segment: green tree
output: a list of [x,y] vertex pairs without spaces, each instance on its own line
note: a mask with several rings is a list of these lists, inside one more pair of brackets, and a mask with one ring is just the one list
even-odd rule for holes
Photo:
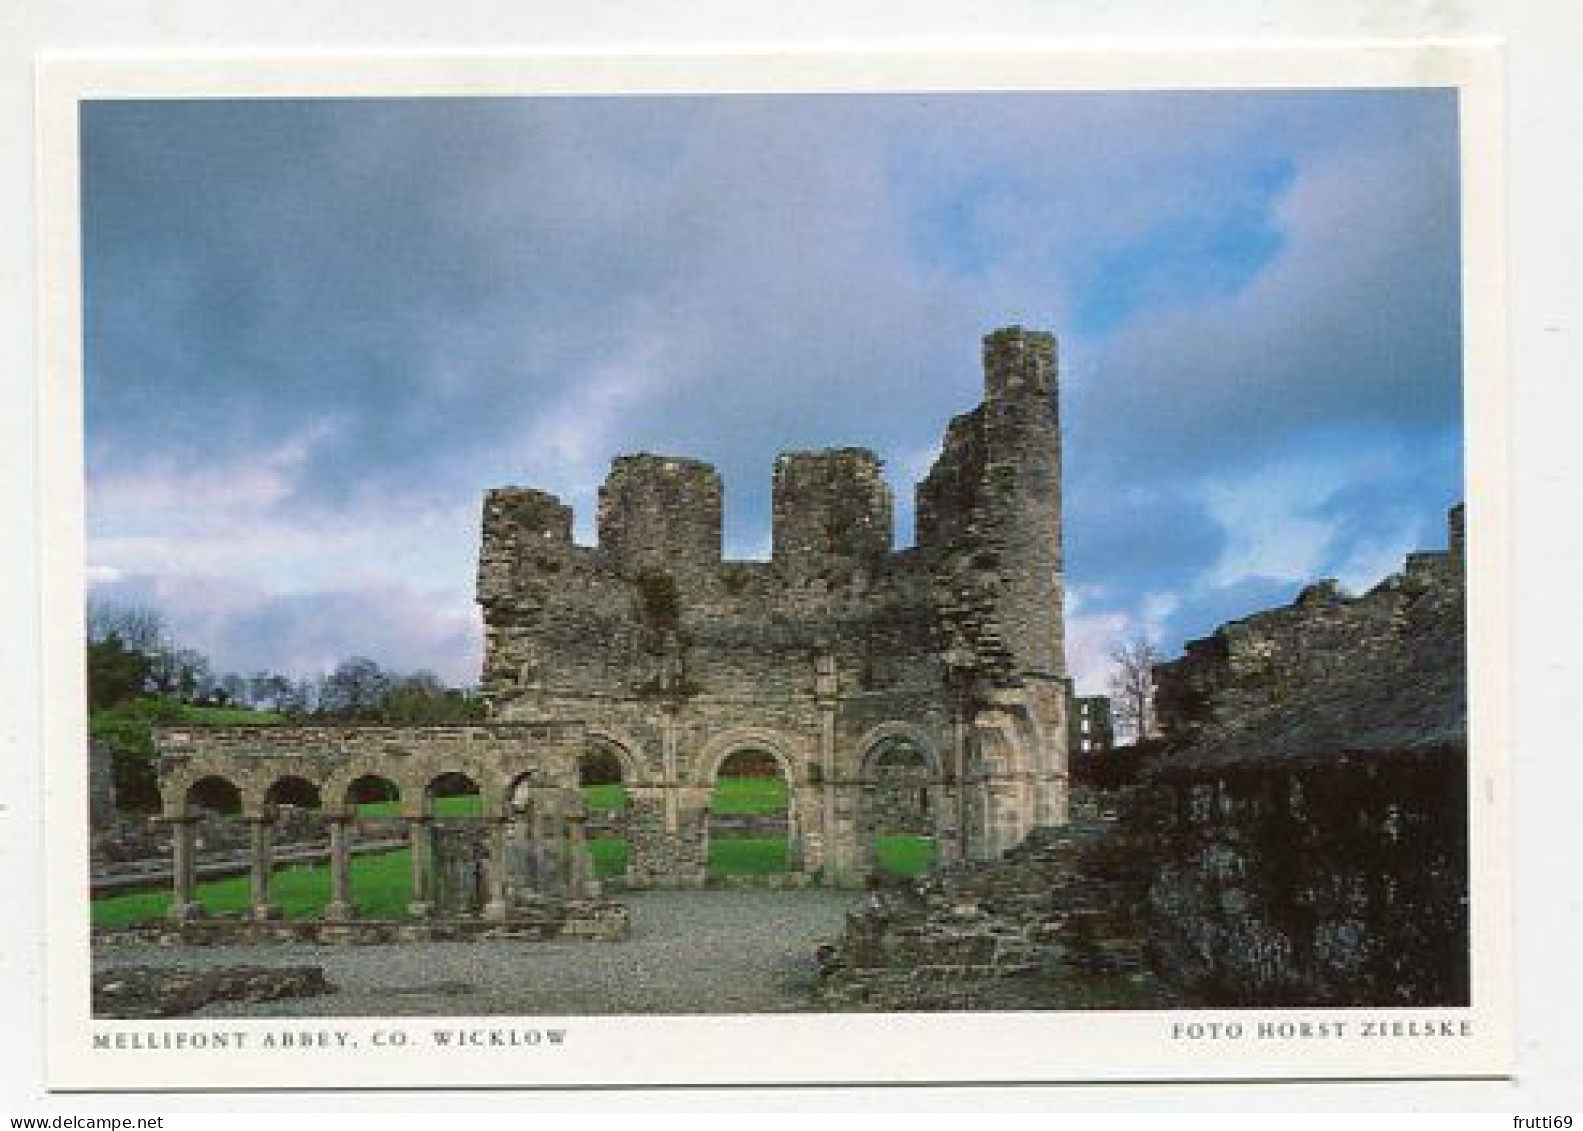
[[89,708],[104,708],[137,697],[145,692],[151,677],[150,661],[144,653],[128,647],[114,634],[87,646],[87,671]]
[[436,674],[425,669],[405,676],[394,676],[378,713],[383,721],[398,723],[431,723],[461,721],[483,717],[483,704],[460,690],[445,687]]
[[355,656],[341,662],[321,683],[318,698],[320,711],[329,716],[351,720],[372,720],[380,716],[392,685],[392,677],[374,661],[366,657]]
[[156,726],[184,721],[185,711],[181,704],[154,695],[126,699],[90,712],[89,727],[90,736],[107,744],[110,749],[118,805],[125,810],[150,811],[158,809],[159,797],[156,783],[155,754],[153,731]]

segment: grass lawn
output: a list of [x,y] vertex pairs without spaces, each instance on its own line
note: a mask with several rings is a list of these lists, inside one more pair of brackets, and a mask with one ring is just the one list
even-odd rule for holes
[[588,847],[593,858],[596,878],[604,879],[623,874],[628,866],[629,850],[626,841],[614,838],[591,838],[588,842]]
[[[352,858],[353,893],[361,914],[371,918],[403,918],[410,898],[410,852],[406,849]],[[709,866],[710,874],[744,876],[777,874],[787,869],[786,837],[715,836],[710,839]],[[272,881],[272,899],[289,919],[319,916],[329,898],[328,865],[291,865],[277,868]],[[711,798],[711,811],[725,816],[781,812],[787,805],[786,783],[781,778],[721,778]],[[97,899],[92,902],[92,923],[103,926],[119,926],[166,916],[171,901],[168,891],[119,894]],[[927,870],[934,854],[930,838],[896,835],[879,837],[877,852],[880,868],[898,875],[917,875]],[[249,879],[244,876],[199,883],[198,898],[210,912],[240,912],[249,906]],[[628,846],[623,839],[600,837],[589,840],[597,877],[606,878],[622,875],[628,864]],[[620,784],[588,787],[584,792],[591,810],[620,810],[626,807],[626,791]],[[439,818],[477,816],[482,810],[478,795],[436,798],[434,811]],[[400,815],[396,801],[359,805],[359,813],[371,817]]]
[[880,835],[876,841],[876,853],[879,869],[884,872],[906,876],[920,875],[926,872],[934,861],[934,842],[932,836],[898,835]]
[[[352,887],[361,913],[370,918],[404,918],[411,896],[410,850],[404,849],[380,854],[356,857],[351,861]],[[271,880],[271,898],[286,918],[308,918],[320,916],[331,895],[328,865],[288,865],[276,869]],[[96,926],[120,926],[167,916],[172,898],[168,891],[126,893],[92,900],[90,921]],[[246,911],[250,905],[250,880],[246,875],[198,883],[198,900],[212,913]]]
[[240,707],[216,707],[181,705],[183,721],[207,725],[278,725],[287,722],[286,717],[278,712],[258,710]]
[[713,876],[754,876],[779,874],[787,871],[789,845],[786,836],[759,837],[747,836],[710,836],[707,871]]
[[789,802],[787,785],[783,777],[723,777],[718,780],[711,794],[709,808],[711,813],[722,815],[748,815],[780,812],[786,810]]
[[[434,798],[433,813],[436,818],[445,819],[479,816],[482,812],[481,798],[476,794]],[[400,803],[396,801],[360,803],[356,808],[359,816],[371,818],[395,818],[400,816]]]
[[[782,778],[726,777],[719,780],[711,796],[710,811],[722,815],[750,815],[784,811],[788,805],[788,789]],[[619,783],[586,786],[583,791],[585,803],[589,810],[599,812],[624,811],[628,804],[627,789]],[[481,813],[481,799],[476,794],[435,798],[434,814],[440,818],[472,816]],[[358,806],[359,814],[370,817],[399,817],[400,806],[397,801],[363,803]]]

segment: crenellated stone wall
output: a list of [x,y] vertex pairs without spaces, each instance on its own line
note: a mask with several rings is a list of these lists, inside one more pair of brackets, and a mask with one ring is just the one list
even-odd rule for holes
[[597,546],[574,545],[570,510],[549,495],[513,486],[488,493],[477,591],[487,630],[483,690],[495,719],[582,720],[619,750],[625,784],[644,799],[627,818],[632,882],[701,882],[699,823],[722,758],[746,748],[773,754],[792,790],[792,854],[830,883],[853,883],[869,866],[865,830],[873,826],[871,751],[901,730],[930,775],[931,825],[943,857],[996,855],[1036,826],[1065,819],[1067,683],[1062,655],[1059,460],[1055,344],[1050,334],[1013,328],[992,333],[984,341],[985,402],[950,424],[941,456],[917,490],[917,545],[893,552],[893,501],[875,453],[859,448],[787,453],[775,462],[771,561],[724,561],[721,556],[722,490],[714,469],[693,459],[649,454],[618,458],[601,490]]
[[[746,752],[768,761],[789,786],[784,832],[793,881],[855,885],[874,869],[876,830],[900,828],[933,836],[937,859],[991,858],[1066,814],[1068,685],[1062,655],[1059,455],[1054,337],[1013,327],[984,338],[984,404],[951,423],[940,459],[918,490],[917,546],[893,552],[893,501],[876,455],[859,447],[784,454],[775,464],[772,560],[727,562],[722,556],[723,487],[715,469],[697,460],[649,453],[617,457],[599,494],[597,546],[575,544],[571,509],[546,492],[506,486],[485,495],[476,588],[486,636],[481,689],[491,714],[488,724],[407,728],[173,728],[160,735],[162,797],[173,834],[178,917],[192,914],[195,790],[210,777],[235,785],[250,832],[257,918],[268,918],[275,789],[288,778],[319,794],[331,832],[336,916],[352,912],[346,864],[351,781],[379,775],[396,785],[413,849],[413,916],[511,918],[534,891],[565,899],[595,892],[580,790],[587,766],[617,767],[628,801],[616,827],[627,843],[628,886],[693,886],[708,883],[711,791],[731,759]],[[482,795],[483,827],[455,832],[433,821],[433,790],[447,774],[464,774]],[[911,768],[905,789],[891,783],[897,758]]]

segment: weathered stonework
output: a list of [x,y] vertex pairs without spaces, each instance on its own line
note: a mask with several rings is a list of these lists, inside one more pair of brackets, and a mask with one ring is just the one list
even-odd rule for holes
[[1330,582],[1310,587],[1292,605],[1246,617],[1188,645],[1186,657],[1155,669],[1164,738],[1116,755],[1145,762],[1135,787],[1073,806],[1078,819],[1060,830],[1041,830],[1001,860],[962,866],[875,893],[851,915],[841,938],[826,951],[819,1000],[832,1007],[870,1009],[1098,1008],[1171,1006],[1450,1006],[1469,1001],[1468,877],[1464,571],[1460,507],[1452,513],[1449,551],[1410,555],[1404,570],[1361,597],[1346,597]]
[[1448,551],[1409,555],[1404,570],[1355,599],[1327,581],[1306,589],[1293,604],[1222,626],[1212,637],[1188,644],[1184,658],[1157,668],[1157,709],[1168,748],[1140,789],[1138,818],[1157,864],[1149,890],[1150,936],[1160,964],[1183,987],[1217,1005],[1466,1005],[1469,989],[1465,589],[1461,506],[1451,512]]
[[1109,753],[1115,745],[1112,709],[1110,699],[1105,696],[1074,697],[1071,709],[1069,748],[1073,760],[1080,756],[1102,756]]
[[[574,544],[572,510],[545,492],[514,486],[485,497],[476,592],[486,631],[482,689],[492,717],[486,724],[410,727],[171,728],[158,734],[163,817],[170,829],[176,920],[196,919],[194,829],[203,792],[217,781],[234,786],[249,833],[256,921],[274,919],[268,887],[282,802],[311,796],[326,820],[332,875],[331,923],[356,917],[349,864],[357,785],[375,779],[394,787],[413,852],[413,919],[514,921],[537,914],[543,901],[596,897],[581,787],[591,764],[617,773],[628,797],[624,812],[595,819],[625,836],[628,886],[685,886],[709,883],[710,794],[723,768],[739,757],[768,758],[790,786],[785,830],[792,873],[776,883],[856,884],[873,871],[879,830],[931,832],[939,860],[989,859],[1066,815],[1068,683],[1063,660],[1059,458],[1055,345],[1052,335],[1011,327],[984,339],[985,403],[950,423],[941,456],[917,491],[917,546],[892,552],[892,500],[874,453],[854,448],[784,454],[775,464],[773,552],[770,562],[723,560],[723,489],[717,472],[697,460],[646,454],[618,457],[599,495],[597,547]],[[480,794],[483,818],[450,826],[434,817],[435,792],[458,774]]]
[[98,739],[90,739],[88,746],[89,816],[90,829],[97,831],[112,829],[116,825],[118,814],[114,779],[113,752],[111,745]]
[[[487,632],[483,692],[498,720],[581,720],[593,742],[614,754],[633,802],[626,818],[631,884],[705,883],[709,793],[725,759],[744,751],[771,755],[791,788],[790,847],[802,870],[833,884],[855,883],[871,869],[875,829],[897,825],[934,834],[942,859],[994,857],[1036,825],[1064,819],[1067,683],[1062,659],[1058,431],[1053,337],[1012,328],[985,339],[986,401],[951,423],[940,459],[918,489],[917,547],[892,553],[892,500],[873,452],[853,448],[783,454],[775,464],[771,561],[724,561],[721,546],[722,489],[714,469],[696,461],[659,455],[622,456],[601,491],[597,548],[573,544],[571,510],[544,493],[515,487],[492,491],[485,502],[478,589]],[[891,781],[911,767],[909,815],[902,819]]]
[[1148,969],[1141,911],[1148,880],[1146,861],[1113,823],[1087,822],[1040,829],[998,861],[962,864],[917,881],[875,887],[850,914],[840,940],[822,951],[817,1000],[826,1008],[869,1011],[921,1011],[997,1009],[1164,1008],[1181,1003],[1177,995]]
[[157,967],[131,966],[95,972],[92,989],[93,1015],[101,1019],[127,1018],[132,1019],[187,1016],[216,1001],[253,1003],[334,993],[320,966],[259,967],[247,966],[194,971]]

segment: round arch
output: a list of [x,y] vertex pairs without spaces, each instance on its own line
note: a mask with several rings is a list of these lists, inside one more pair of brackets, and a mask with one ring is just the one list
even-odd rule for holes
[[866,781],[873,779],[876,762],[892,743],[903,743],[913,748],[923,760],[931,779],[938,781],[943,777],[943,767],[937,743],[929,732],[916,724],[899,721],[880,723],[870,730],[858,741],[859,777]]
[[619,764],[623,784],[629,786],[639,786],[647,784],[647,776],[644,771],[643,746],[629,734],[617,728],[608,726],[591,727],[585,731],[591,748],[595,743],[613,756]]
[[217,783],[234,791],[238,813],[248,813],[249,787],[250,783],[245,776],[207,765],[202,765],[170,777],[159,783],[163,818],[170,820],[183,820],[194,816],[193,795],[200,785],[206,789],[213,788],[209,783]]
[[210,772],[197,777],[182,789],[181,802],[184,811],[189,814],[193,812],[195,806],[209,808],[213,811],[240,815],[246,812],[246,790],[227,775]]
[[[477,796],[478,800],[478,815],[482,816],[490,812],[491,791],[486,791],[485,784],[488,778],[470,767],[440,770],[426,775],[414,802],[420,806],[424,816],[435,817],[435,802],[441,797]],[[436,792],[436,787],[441,787],[446,792]]]
[[274,776],[262,790],[259,807],[260,813],[268,813],[272,807],[284,804],[312,808],[323,808],[324,796],[321,782],[301,773],[287,772]]
[[407,816],[407,805],[419,803],[428,779],[404,767],[392,767],[369,759],[361,759],[337,768],[327,775],[321,787],[327,815],[331,817],[349,817],[356,814],[349,792],[354,785],[367,779],[381,780],[389,784],[394,790],[401,805],[402,814]]
[[784,735],[768,728],[740,727],[721,732],[706,743],[698,758],[696,780],[699,785],[713,787],[723,764],[732,755],[746,751],[762,751],[775,759],[789,786],[794,789],[805,782],[806,778],[800,759],[794,754],[795,744]]

